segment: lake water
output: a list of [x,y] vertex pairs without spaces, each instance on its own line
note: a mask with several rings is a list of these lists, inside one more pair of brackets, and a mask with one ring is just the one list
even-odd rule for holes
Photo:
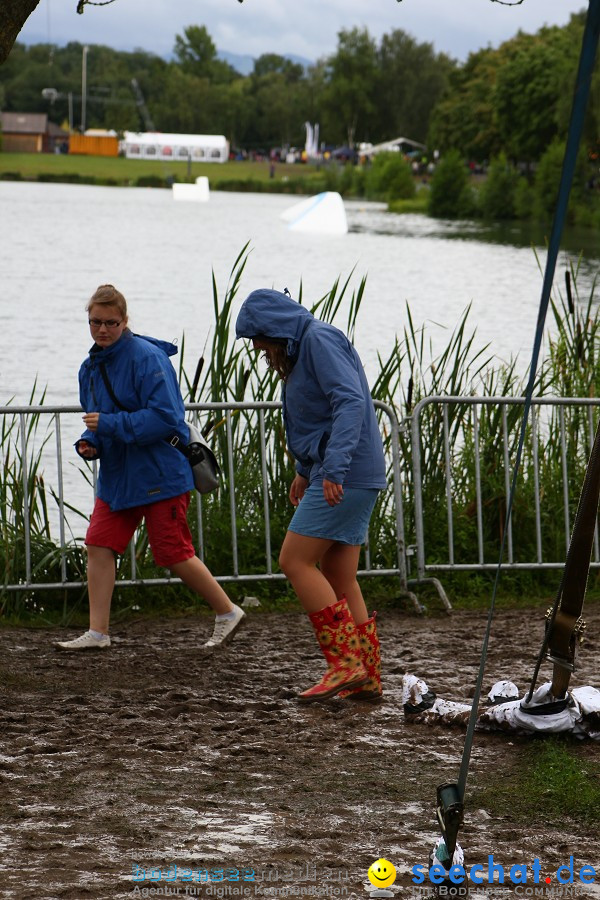
[[[231,321],[245,296],[256,287],[288,288],[296,296],[301,283],[307,306],[328,292],[338,277],[357,288],[363,275],[368,279],[354,339],[371,381],[378,370],[378,352],[384,360],[407,323],[407,303],[416,328],[424,327],[436,353],[444,349],[465,308],[471,303],[470,327],[476,330],[476,348],[489,343],[489,352],[502,361],[517,356],[520,371],[524,373],[530,360],[545,262],[543,235],[524,235],[519,229],[488,229],[478,224],[434,221],[424,216],[391,216],[381,204],[347,202],[349,234],[337,237],[293,233],[281,219],[281,214],[300,199],[283,195],[212,193],[208,203],[176,202],[168,190],[0,182],[0,404],[27,404],[35,381],[47,389],[45,405],[78,405],[77,371],[91,344],[85,304],[99,283],[112,282],[127,296],[132,330],[166,339],[185,340],[186,368],[191,377],[214,321],[212,271],[222,298],[235,260],[247,241],[252,247]],[[79,412],[61,418],[65,498],[78,509],[88,512],[92,504],[91,488],[81,473],[85,469],[70,447],[83,430]],[[600,254],[585,244],[584,236],[575,236],[560,257],[555,284],[563,285],[565,265],[586,247],[579,284],[583,297],[598,270]],[[58,487],[54,437],[44,452],[43,468],[47,485]],[[85,523],[82,517],[68,513],[65,520],[79,538]],[[50,519],[56,535],[61,519],[51,504]],[[39,445],[46,432],[46,419],[34,444]],[[336,323],[343,328],[347,319],[343,309]]]
[[[213,322],[212,270],[222,297],[232,265],[245,243],[250,242],[251,254],[242,279],[239,302],[255,287],[289,288],[294,296],[302,283],[307,306],[328,291],[338,276],[355,286],[367,275],[366,293],[358,320],[355,342],[370,376],[377,370],[377,353],[385,357],[407,322],[406,303],[418,328],[423,324],[436,349],[444,347],[467,304],[472,304],[471,325],[477,328],[477,345],[489,343],[491,353],[504,360],[518,354],[523,371],[529,361],[543,279],[539,267],[546,262],[542,236],[538,236],[538,257],[521,232],[492,230],[473,224],[434,221],[420,215],[390,216],[382,205],[363,202],[346,203],[350,233],[337,237],[293,233],[280,218],[281,213],[300,199],[283,195],[212,193],[208,203],[176,202],[168,190],[0,182],[0,254],[1,276],[0,331],[0,406],[11,398],[25,403],[35,380],[47,387],[47,403],[77,404],[77,370],[91,343],[84,305],[99,283],[113,282],[128,298],[132,330],[167,339],[186,337],[186,366],[192,373]],[[600,253],[592,246],[583,262],[581,288],[590,283],[598,270]],[[577,257],[577,241],[560,256],[555,283],[562,287],[566,260]],[[344,314],[336,322],[344,328]]]

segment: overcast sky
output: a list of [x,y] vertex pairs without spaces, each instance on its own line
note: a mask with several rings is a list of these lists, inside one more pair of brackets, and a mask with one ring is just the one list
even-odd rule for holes
[[470,52],[489,45],[494,48],[520,30],[532,33],[545,24],[566,24],[572,13],[588,8],[585,0],[525,0],[511,7],[492,0],[324,0],[244,0],[243,4],[235,0],[118,0],[106,6],[85,6],[83,16],[76,13],[76,0],[42,0],[22,30],[19,39],[26,43],[49,42],[61,46],[70,41],[92,44],[105,44],[117,49],[128,50],[139,48],[167,57],[171,54],[175,36],[192,24],[205,25],[218,50],[257,57],[263,53],[295,54],[312,61],[335,51],[338,32],[343,28],[366,27],[374,38],[400,28],[422,42],[431,42],[436,50],[463,61]]

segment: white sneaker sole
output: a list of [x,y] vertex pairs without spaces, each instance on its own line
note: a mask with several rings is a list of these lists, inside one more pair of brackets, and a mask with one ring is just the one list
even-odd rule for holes
[[54,647],[58,650],[65,652],[73,652],[98,651],[107,649],[111,646],[110,642],[103,642],[96,645],[73,646],[68,642],[55,642]]
[[215,643],[208,642],[202,645],[205,649],[213,649],[222,647],[228,644],[232,640],[246,620],[246,614],[245,614],[239,618],[235,625],[222,641]]

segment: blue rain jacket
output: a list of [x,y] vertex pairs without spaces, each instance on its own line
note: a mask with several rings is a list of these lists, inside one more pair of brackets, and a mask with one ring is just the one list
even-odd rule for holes
[[[175,497],[194,488],[191,466],[185,456],[164,439],[175,433],[187,444],[190,433],[185,422],[185,410],[175,371],[169,359],[178,350],[174,344],[149,337],[135,335],[127,329],[118,341],[106,348],[92,347],[79,372],[80,402],[86,412],[100,412],[99,425],[96,433],[86,429],[81,438],[97,448],[100,468],[96,494],[115,511]],[[112,400],[103,380],[99,365],[102,360],[105,364],[107,375],[115,397],[130,412],[120,409]]]
[[296,363],[284,384],[282,392],[284,421],[289,449],[295,458],[297,471],[312,483],[326,479],[335,483],[358,488],[382,488],[386,486],[385,464],[382,442],[368,383],[359,357],[351,342],[338,328],[317,319],[304,307],[284,294],[271,289],[260,289],[251,293],[243,303],[236,322],[236,336],[250,338],[260,335],[287,340],[287,353]]

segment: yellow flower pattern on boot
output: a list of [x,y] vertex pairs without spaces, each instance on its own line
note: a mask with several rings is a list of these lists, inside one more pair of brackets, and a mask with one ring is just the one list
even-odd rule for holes
[[335,636],[330,631],[323,629],[318,633],[317,637],[320,646],[329,646],[335,640]]
[[359,638],[356,624],[352,617],[345,597],[330,606],[309,616],[328,667],[320,682],[299,695],[299,699],[304,702],[326,699],[349,687],[359,687],[368,682],[368,676],[360,657]]
[[376,613],[374,612],[372,617],[365,622],[356,626],[358,638],[358,649],[359,657],[368,675],[368,680],[362,685],[356,688],[343,690],[337,695],[343,698],[348,698],[359,700],[378,701],[382,698],[380,652],[380,646],[375,621]]

